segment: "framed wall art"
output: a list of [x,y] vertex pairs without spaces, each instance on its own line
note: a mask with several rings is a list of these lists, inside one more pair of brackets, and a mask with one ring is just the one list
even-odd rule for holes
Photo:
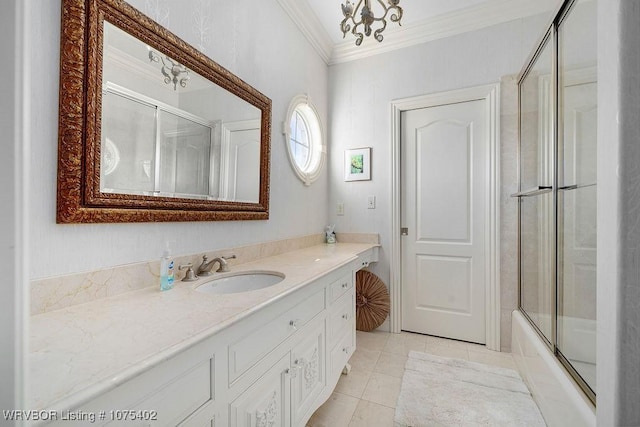
[[371,180],[371,147],[364,148],[350,149],[345,150],[345,181],[356,181]]

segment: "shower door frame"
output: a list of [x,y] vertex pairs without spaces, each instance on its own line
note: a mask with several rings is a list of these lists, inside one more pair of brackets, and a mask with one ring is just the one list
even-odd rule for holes
[[535,48],[525,62],[525,65],[517,77],[518,91],[518,130],[517,163],[518,191],[522,192],[521,160],[522,120],[522,102],[521,85],[533,67],[548,42],[551,49],[551,83],[552,87],[551,102],[551,144],[551,152],[550,161],[553,170],[551,184],[552,201],[551,232],[553,242],[550,255],[551,275],[551,342],[545,335],[525,310],[522,304],[522,274],[521,267],[522,245],[521,233],[522,229],[522,197],[518,196],[517,211],[517,245],[518,309],[531,325],[536,332],[592,403],[596,406],[596,394],[558,348],[557,318],[558,314],[558,265],[559,261],[558,252],[558,182],[559,164],[558,160],[559,140],[559,72],[558,57],[559,53],[558,38],[558,30],[571,11],[573,6],[579,0],[564,0],[553,15],[541,38],[537,42]]

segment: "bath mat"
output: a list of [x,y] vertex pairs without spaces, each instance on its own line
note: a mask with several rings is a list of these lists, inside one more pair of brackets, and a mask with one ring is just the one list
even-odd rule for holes
[[406,364],[399,397],[396,406],[395,427],[468,426],[505,426],[542,427],[546,425],[526,386],[516,371],[457,359],[448,358],[412,351]]

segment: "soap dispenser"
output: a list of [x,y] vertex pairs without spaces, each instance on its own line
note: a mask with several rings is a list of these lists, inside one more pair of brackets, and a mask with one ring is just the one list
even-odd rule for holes
[[171,256],[171,252],[169,242],[167,242],[166,247],[160,260],[160,290],[164,291],[172,289],[174,284],[174,261]]

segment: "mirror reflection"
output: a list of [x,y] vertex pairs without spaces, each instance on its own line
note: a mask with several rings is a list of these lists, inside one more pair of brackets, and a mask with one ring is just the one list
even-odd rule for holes
[[183,65],[109,23],[105,21],[104,26],[101,147],[100,168],[100,192],[108,193],[246,202],[259,202],[260,184],[260,164],[261,110],[199,75]]

